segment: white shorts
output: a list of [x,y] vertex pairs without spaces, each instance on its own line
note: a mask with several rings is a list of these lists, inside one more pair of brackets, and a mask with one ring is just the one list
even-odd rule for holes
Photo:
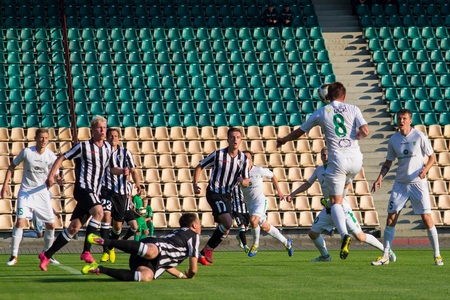
[[333,159],[329,159],[324,175],[324,186],[328,187],[323,192],[325,197],[328,191],[328,195],[342,195],[344,191],[344,187],[349,183],[353,181],[353,179],[360,171],[362,167],[363,163],[363,159],[362,155],[355,154],[355,157],[333,157]]
[[394,182],[387,210],[388,213],[399,213],[403,208],[408,200],[410,200],[413,208],[414,214],[424,214],[431,213],[431,207],[429,195],[429,191],[427,181],[424,180],[416,183],[403,184],[405,183]]
[[[311,230],[318,233],[322,233],[325,229],[327,231],[331,231],[334,229],[335,225],[333,220],[331,214],[327,214],[325,207],[314,220]],[[362,231],[358,221],[354,215],[350,207],[346,207],[344,204],[344,211],[346,218],[346,223],[347,229],[350,234],[356,235]]]
[[266,220],[267,200],[263,200],[265,201],[255,201],[248,203],[246,203],[247,209],[251,218],[251,216],[256,216],[260,217],[259,225],[260,225]]
[[36,218],[45,223],[54,223],[55,220],[51,203],[51,195],[50,191],[46,189],[43,189],[37,192],[34,191],[31,193],[24,191],[20,191],[18,195],[17,211],[16,213],[18,218],[25,218],[31,221],[33,217],[33,213]]

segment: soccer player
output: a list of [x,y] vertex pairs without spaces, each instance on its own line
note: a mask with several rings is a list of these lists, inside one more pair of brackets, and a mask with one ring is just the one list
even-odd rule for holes
[[283,236],[278,229],[268,223],[266,215],[267,201],[266,197],[263,192],[263,177],[270,178],[277,191],[280,201],[284,201],[284,196],[281,191],[276,177],[273,172],[265,168],[258,166],[253,166],[253,154],[249,151],[243,151],[248,160],[249,174],[250,182],[248,186],[242,186],[241,188],[243,192],[245,201],[249,212],[251,229],[253,240],[253,244],[248,254],[249,257],[253,257],[257,254],[257,250],[259,246],[259,242],[261,229],[282,243],[288,252],[289,257],[293,254],[292,240]]
[[[324,172],[327,167],[328,157],[328,151],[326,147],[321,149],[321,158],[323,165],[317,167],[309,179],[294,191],[287,196],[287,201],[291,202],[293,197],[298,194],[308,190],[317,179],[321,186],[324,196],[322,202],[325,206],[315,219],[311,229],[309,230],[308,235],[311,239],[321,255],[318,257],[311,260],[311,262],[330,262],[331,258],[321,233],[326,230],[330,232],[335,226],[330,214],[330,210],[327,187],[324,184]],[[363,232],[356,218],[354,217],[353,212],[346,198],[344,198],[343,206],[346,217],[346,225],[348,230],[358,241],[367,243],[383,252],[383,246],[381,242],[377,240],[374,236]],[[396,259],[395,253],[391,250],[389,254],[390,261],[395,261]],[[346,187],[344,195],[348,190]]]
[[345,219],[345,214],[343,206],[344,190],[346,183],[350,181],[358,174],[362,167],[363,161],[363,156],[359,148],[358,140],[368,136],[369,132],[368,124],[364,119],[360,110],[357,106],[351,105],[344,102],[346,98],[346,90],[342,83],[336,82],[329,85],[328,90],[328,98],[331,102],[313,113],[304,124],[284,137],[276,139],[279,147],[289,141],[297,139],[317,125],[319,125],[324,133],[329,155],[328,167],[325,171],[324,178],[324,183],[329,189],[331,205],[331,215],[335,225],[341,236],[342,240],[340,258],[345,260],[348,256],[351,239],[348,233]]
[[[2,199],[11,194],[9,183],[16,167],[23,162],[23,175],[17,201],[17,210],[16,214],[17,218],[12,234],[11,251],[11,256],[6,264],[10,266],[17,264],[19,248],[23,235],[23,229],[26,225],[26,219],[31,220],[33,216],[45,223],[46,229],[44,233],[44,249],[47,250],[53,244],[55,229],[55,220],[51,203],[51,194],[46,185],[46,180],[52,166],[57,158],[55,154],[46,148],[48,144],[49,138],[48,130],[44,128],[40,128],[36,130],[35,139],[36,145],[21,150],[8,167],[0,194]],[[53,173],[52,180],[59,179],[59,175]],[[55,264],[59,264],[54,258],[51,262]]]
[[[86,234],[83,252],[79,258],[89,263],[95,262],[90,252],[91,245],[87,240],[87,236],[91,233],[95,233],[100,224],[103,217],[103,211],[99,194],[100,194],[101,182],[110,160],[112,150],[110,144],[105,142],[106,134],[106,119],[98,115],[90,122],[92,139],[77,143],[74,147],[65,153],[56,160],[47,178],[47,188],[53,184],[55,174],[59,169],[64,160],[69,159],[75,159],[75,170],[76,178],[74,194],[77,203],[72,215],[70,225],[60,233],[51,247],[46,251],[39,254],[40,264],[41,270],[46,271],[51,258],[56,252],[66,245],[75,234],[77,234],[83,224],[92,216],[86,228]],[[129,169],[111,168],[111,172],[116,175],[123,173],[126,177],[129,173]]]
[[[397,159],[398,163],[397,171],[387,209],[388,214],[384,234],[384,254],[371,264],[376,266],[389,264],[388,255],[394,239],[395,229],[400,213],[409,198],[413,208],[414,214],[420,214],[423,222],[427,231],[428,237],[434,252],[434,261],[436,266],[440,266],[444,264],[440,253],[438,235],[431,216],[431,208],[428,185],[426,175],[429,170],[435,162],[436,158],[432,147],[427,138],[422,132],[411,127],[412,121],[412,112],[406,109],[402,109],[397,114],[397,122],[399,130],[389,138],[386,160],[382,167],[379,175],[372,187],[372,192],[375,192],[381,185],[382,180],[389,171],[394,160]],[[424,156],[428,156],[428,160],[424,166]]]
[[[133,190],[131,182],[127,182],[127,202],[126,209],[124,217],[124,221],[128,224],[129,228],[125,235],[121,239],[126,240],[132,236],[136,233],[138,229],[138,225],[136,220],[136,216],[133,204],[131,198],[132,200],[132,190]],[[143,188],[141,188],[142,192]]]
[[245,204],[244,197],[243,193],[238,184],[232,189],[232,215],[235,220],[237,225],[239,228],[239,232],[236,238],[238,242],[240,247],[244,249],[245,253],[249,253],[250,249],[247,244],[246,234],[249,224],[249,220],[250,216],[249,215]]
[[238,128],[232,127],[227,131],[228,143],[228,147],[213,152],[200,162],[196,167],[194,171],[193,186],[194,192],[198,195],[201,191],[198,182],[201,173],[203,169],[212,167],[209,183],[206,192],[206,197],[208,202],[212,209],[215,220],[219,225],[201,252],[198,261],[204,265],[209,265],[213,263],[213,250],[220,245],[224,236],[232,226],[231,205],[231,191],[238,182],[243,186],[247,186],[249,182],[247,157],[239,149],[242,139],[242,131]]
[[[88,239],[90,243],[114,247],[130,254],[129,265],[130,270],[109,268],[101,266],[95,263],[89,265],[85,265],[82,269],[82,274],[104,274],[122,281],[139,281],[148,282],[158,278],[165,271],[177,278],[184,279],[193,278],[198,271],[197,260],[200,240],[201,226],[200,221],[196,214],[192,213],[185,213],[179,218],[180,228],[165,236],[160,238],[146,238],[140,241],[133,241],[113,240],[103,239],[91,233]],[[189,269],[183,272],[179,271],[176,267],[189,257]]]
[[[102,238],[108,238],[110,232],[111,218],[112,222],[111,239],[118,239],[120,235],[127,205],[127,178],[124,174],[113,175],[108,169],[105,173],[101,190],[101,198],[104,214],[100,228],[100,234]],[[141,189],[135,163],[131,152],[126,148],[119,145],[120,139],[120,129],[116,128],[108,128],[106,133],[107,139],[112,147],[112,156],[110,160],[109,167],[115,168],[128,169],[137,188],[138,193]],[[115,262],[115,252],[113,248],[109,249],[104,247],[100,262]]]

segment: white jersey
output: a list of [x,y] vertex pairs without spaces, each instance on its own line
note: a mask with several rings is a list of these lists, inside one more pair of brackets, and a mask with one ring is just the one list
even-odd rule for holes
[[411,183],[418,182],[422,180],[427,180],[419,178],[419,174],[424,167],[424,155],[430,156],[434,153],[433,149],[426,136],[420,131],[413,128],[407,136],[403,136],[400,132],[397,132],[391,136],[388,143],[388,147],[386,159],[392,161],[398,158],[398,165],[396,177],[395,181],[402,183]]
[[253,166],[249,173],[250,185],[247,187],[241,187],[244,197],[246,203],[250,203],[260,201],[265,201],[266,197],[263,191],[263,177],[272,178],[273,176],[273,172],[265,168],[258,166]]
[[362,155],[361,153],[357,138],[357,130],[363,125],[367,123],[363,117],[360,109],[356,106],[337,101],[332,101],[331,103],[321,108],[313,113],[300,128],[307,133],[315,126],[319,125],[324,133],[329,155],[331,157],[339,156],[342,157],[350,157],[356,154]]
[[23,176],[21,184],[20,191],[24,191],[26,192],[34,190],[39,190],[42,188],[46,188],[45,182],[47,178],[53,164],[57,158],[55,154],[51,151],[46,148],[42,154],[37,153],[35,145],[24,149],[13,159],[13,164],[17,166],[24,161],[23,170]]

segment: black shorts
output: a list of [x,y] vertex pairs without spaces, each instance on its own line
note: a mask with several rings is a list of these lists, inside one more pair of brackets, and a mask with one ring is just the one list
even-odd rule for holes
[[[150,268],[153,272],[154,274],[156,271],[158,266],[158,262],[160,257],[160,253],[155,259],[149,260],[135,254],[131,254],[129,260],[129,269],[135,271],[138,267],[142,266]],[[145,244],[151,243],[155,243],[157,239],[149,237],[151,238],[145,238],[139,241],[142,243],[147,243]]]
[[126,210],[124,214],[124,221],[127,222],[127,223],[129,226],[131,221],[135,221],[136,219],[134,212],[131,210]]
[[77,201],[77,203],[72,214],[71,221],[75,219],[79,219],[83,225],[87,221],[90,216],[89,210],[93,207],[97,205],[101,205],[100,197],[96,194],[94,192],[76,187],[73,192],[75,200]]
[[126,196],[112,191],[106,188],[102,188],[101,193],[101,198],[103,209],[107,212],[111,212],[112,220],[119,222],[123,222],[125,217],[125,213],[127,201]]
[[206,193],[206,197],[207,201],[209,204],[211,206],[215,222],[219,222],[219,221],[218,217],[223,214],[227,213],[231,215],[231,194],[220,194],[214,193],[208,190]]
[[250,217],[248,213],[233,212],[233,217],[235,218],[236,222],[236,223],[239,227],[242,225],[243,225],[248,228],[249,224]]

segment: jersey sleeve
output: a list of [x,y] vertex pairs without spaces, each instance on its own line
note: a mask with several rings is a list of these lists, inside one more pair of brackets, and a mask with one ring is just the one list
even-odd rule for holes
[[215,162],[215,158],[217,154],[217,151],[214,151],[205,158],[200,161],[199,164],[204,168],[208,168],[212,166],[213,166],[214,162]]
[[136,165],[132,154],[130,150],[126,149],[126,166],[129,168],[136,168]]
[[394,135],[393,135],[390,140],[389,138],[387,150],[386,160],[393,161],[394,161],[396,157],[396,153],[394,149],[393,142]]
[[321,111],[324,109],[322,108],[312,113],[312,114],[300,127],[304,132],[308,132],[314,127],[317,125],[319,125],[318,121],[320,118]]
[[318,168],[316,168],[312,174],[308,179],[307,182],[310,184],[312,184],[317,180],[318,176]]
[[69,150],[65,153],[63,155],[65,158],[71,160],[77,158],[81,156],[82,150],[81,152],[82,143],[78,143],[75,145]]
[[22,163],[25,157],[25,152],[27,148],[23,149],[19,152],[19,154],[13,159],[13,163],[16,167],[17,166],[21,163]]
[[274,175],[273,172],[266,168],[261,167],[260,170],[261,176],[263,176],[270,179],[273,178]]
[[244,154],[245,158],[243,165],[242,176],[245,179],[250,177],[249,174],[249,169],[248,160],[246,156]]
[[367,123],[362,114],[361,110],[357,107],[355,105],[356,110],[355,119],[355,123],[357,127],[358,128],[359,128]]
[[433,148],[427,137],[423,133],[422,136],[422,140],[421,138],[422,146],[422,150],[428,157],[431,156],[434,152]]

